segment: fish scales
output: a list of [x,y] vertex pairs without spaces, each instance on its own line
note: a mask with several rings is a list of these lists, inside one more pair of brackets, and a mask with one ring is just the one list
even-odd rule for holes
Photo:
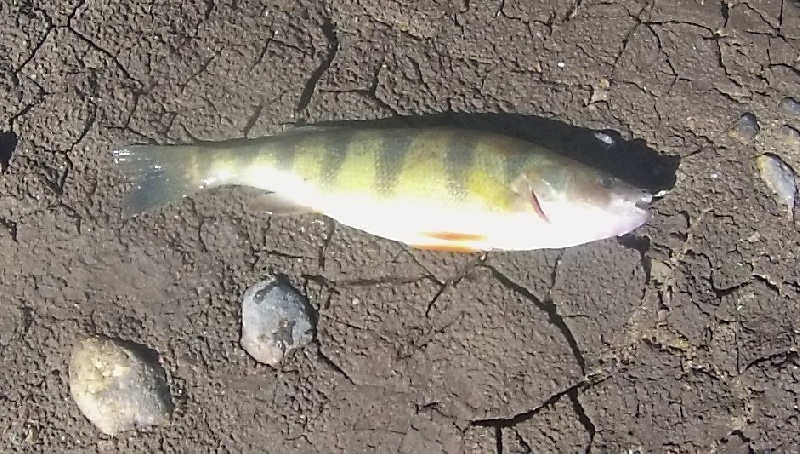
[[351,194],[356,193],[373,193],[377,182],[376,173],[376,155],[383,142],[379,135],[369,131],[349,131],[345,133],[331,136],[338,137],[338,142],[332,145],[328,153],[336,153],[336,158],[330,161],[330,187],[332,191]]
[[337,194],[369,194],[382,199],[399,198],[431,202],[433,198],[443,204],[460,203],[486,203],[502,209],[507,186],[519,170],[536,159],[535,155],[525,154],[520,141],[471,131],[466,132],[441,128],[419,129],[362,130],[334,129],[323,134],[297,133],[247,141],[240,148],[228,147],[211,148],[206,145],[197,146],[191,156],[192,177],[205,187],[223,184],[245,184],[271,190],[264,178],[272,169],[299,176],[320,191]]
[[445,157],[453,138],[450,133],[436,129],[416,132],[415,133],[396,181],[396,186],[393,190],[396,197],[414,200],[429,200],[434,197],[444,197],[452,195]]
[[478,158],[467,180],[468,190],[472,193],[481,196],[481,199],[495,201],[494,206],[487,206],[488,210],[508,210],[510,201],[506,199],[508,187],[520,173],[520,169],[524,169],[534,161],[537,157],[530,153],[525,153],[524,147],[529,145],[514,139],[492,135],[478,135],[476,139],[478,143],[476,154]]
[[[491,143],[478,136],[460,134],[446,129],[437,129],[424,131],[397,129],[396,130],[332,131],[322,141],[319,135],[310,135],[267,143],[268,148],[284,149],[280,154],[288,153],[292,149],[293,165],[279,165],[282,170],[294,172],[316,185],[321,190],[339,193],[364,193],[368,191],[378,198],[404,197],[429,200],[433,195],[454,200],[463,200],[467,191],[466,179],[473,174],[479,175],[474,181],[487,181],[480,166],[496,169],[491,174],[498,174],[501,161],[492,158]],[[477,148],[484,147],[484,154],[478,166]],[[266,149],[262,152],[267,155],[271,152]]]
[[280,138],[270,145],[283,151],[280,152],[292,153],[294,159],[292,167],[281,167],[287,171],[292,171],[311,181],[316,181],[324,179],[327,169],[325,168],[326,162],[331,162],[325,158],[327,153],[326,146],[327,141],[326,137],[318,135],[299,135],[295,137]]
[[[277,136],[273,142],[266,141],[262,153],[267,154],[274,153],[276,149],[281,153],[291,154],[292,160],[278,166],[278,170],[295,174],[321,191],[346,193],[358,191],[371,190],[375,184],[374,167],[376,148],[381,146],[381,137],[369,131],[337,130],[324,134],[302,134],[286,137]],[[252,171],[256,174],[270,169],[268,167]]]
[[449,131],[450,137],[449,143],[444,154],[445,168],[450,195],[457,200],[464,200],[467,196],[465,180],[473,169],[476,159],[476,151],[480,141],[469,135],[459,134],[454,131]]
[[452,251],[520,250],[565,247],[627,233],[648,220],[646,206],[653,199],[649,193],[543,148],[513,138],[476,131],[442,128],[363,129],[305,127],[271,137],[205,145],[134,145],[114,151],[115,160],[124,174],[139,184],[123,200],[124,214],[135,215],[165,205],[205,188],[230,184],[250,186],[272,193],[259,196],[251,208],[286,214],[314,211],[366,232],[423,249]]
[[380,148],[378,149],[376,163],[376,189],[378,196],[384,199],[388,198],[394,195],[397,186],[397,182],[416,134],[383,134]]

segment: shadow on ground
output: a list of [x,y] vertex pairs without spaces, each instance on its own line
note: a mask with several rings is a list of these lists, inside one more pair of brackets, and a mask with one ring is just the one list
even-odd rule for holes
[[5,171],[8,167],[15,149],[16,149],[18,142],[18,137],[16,133],[12,132],[4,132],[0,134],[0,171]]

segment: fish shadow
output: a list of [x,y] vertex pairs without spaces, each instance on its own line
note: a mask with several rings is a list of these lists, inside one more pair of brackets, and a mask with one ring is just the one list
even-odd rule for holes
[[409,127],[457,127],[503,134],[533,143],[606,172],[653,193],[672,189],[676,182],[676,171],[680,164],[680,157],[660,154],[640,139],[624,140],[618,132],[610,130],[595,130],[573,126],[556,120],[531,115],[492,113],[471,114],[467,113],[443,113],[414,116],[403,116],[374,120],[346,120],[317,122],[317,126],[341,126],[386,128]]

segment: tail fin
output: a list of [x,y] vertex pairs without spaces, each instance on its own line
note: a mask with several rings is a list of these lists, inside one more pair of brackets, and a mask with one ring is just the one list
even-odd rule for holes
[[202,189],[203,185],[197,163],[204,160],[198,155],[199,147],[191,145],[131,145],[113,150],[114,162],[128,181],[134,184],[124,198],[122,206],[123,216],[128,217],[137,215],[175,202]]

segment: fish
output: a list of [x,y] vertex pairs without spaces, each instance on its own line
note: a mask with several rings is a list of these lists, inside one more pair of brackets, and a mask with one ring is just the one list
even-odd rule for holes
[[793,222],[794,218],[794,211],[797,188],[796,174],[790,166],[777,155],[770,153],[765,153],[756,157],[756,165],[760,173],[761,178],[766,184],[777,196],[780,202],[784,204],[787,208],[787,215],[788,221]]
[[270,136],[188,144],[134,144],[112,149],[115,166],[133,186],[124,194],[121,206],[123,217],[136,216],[173,203],[207,189],[222,186],[245,186],[264,191],[246,203],[250,209],[277,216],[316,213],[358,230],[422,250],[457,252],[511,251],[565,248],[629,233],[648,221],[652,194],[621,179],[530,142],[490,132],[450,127],[381,128],[313,125],[296,127]]

